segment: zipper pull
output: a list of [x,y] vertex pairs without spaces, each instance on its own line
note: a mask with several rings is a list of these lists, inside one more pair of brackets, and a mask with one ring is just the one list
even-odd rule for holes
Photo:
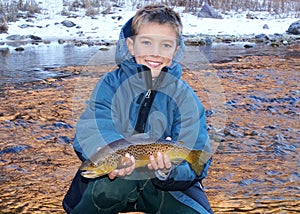
[[149,89],[146,94],[145,97],[146,98],[150,98],[151,93],[151,89]]

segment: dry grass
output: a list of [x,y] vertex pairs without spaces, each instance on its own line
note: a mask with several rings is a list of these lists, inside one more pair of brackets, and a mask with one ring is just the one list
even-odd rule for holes
[[[273,15],[280,17],[300,17],[300,0],[191,0],[187,1],[181,0],[141,0],[143,1],[132,0],[132,8],[138,8],[146,4],[160,2],[167,4],[174,7],[183,7],[185,12],[195,12],[199,10],[205,1],[212,6],[217,9],[224,13],[231,11],[249,11],[249,7],[253,11],[266,11]],[[111,1],[105,0],[77,0],[71,1],[65,3],[69,11],[75,11],[83,7],[86,11],[86,15],[90,16],[99,14],[99,10],[100,11],[107,8],[112,5],[128,6],[126,0],[115,0]],[[11,3],[2,3],[5,1],[0,0],[0,12],[4,13],[7,17],[7,21],[16,21],[18,11],[25,11],[29,14],[39,13],[40,9],[37,0],[33,0],[29,1],[25,0],[12,1]]]

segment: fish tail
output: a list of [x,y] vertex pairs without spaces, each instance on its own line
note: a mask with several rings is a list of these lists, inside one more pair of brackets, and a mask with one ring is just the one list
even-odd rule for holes
[[211,155],[205,152],[198,150],[192,150],[189,154],[186,159],[189,163],[191,167],[195,172],[199,177],[202,172],[205,164],[209,159]]

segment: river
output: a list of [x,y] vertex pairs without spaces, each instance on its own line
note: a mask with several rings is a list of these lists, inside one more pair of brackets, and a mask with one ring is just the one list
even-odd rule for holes
[[[206,108],[209,128],[215,125],[214,117],[215,113],[214,105],[204,82],[199,81],[195,71],[203,69],[203,64],[210,64],[204,68],[212,68],[217,76],[224,96],[224,125],[208,176],[203,182],[213,210],[218,213],[300,213],[300,162],[299,158],[300,146],[300,49],[299,45],[275,47],[264,45],[257,45],[253,48],[247,49],[240,43],[187,48],[187,54],[182,63],[187,70],[183,73],[183,77],[194,89]],[[99,47],[79,47],[71,45],[44,45],[26,46],[24,52],[18,52],[13,49],[0,54],[1,69],[0,152],[0,180],[1,186],[0,213],[63,213],[61,201],[80,163],[72,149],[76,118],[74,103],[80,97],[75,94],[79,91],[84,94],[85,88],[77,88],[89,74],[81,73],[73,74],[82,66],[100,64],[100,69],[106,64],[110,64],[113,57],[113,49],[99,52]],[[209,76],[208,72],[203,76]]]
[[[81,46],[77,46],[73,44],[42,44],[34,45],[26,44],[23,51],[16,51],[14,46],[0,48],[0,77],[1,75],[0,84],[30,82],[45,79],[51,77],[65,76],[66,74],[51,71],[51,69],[73,65],[74,66],[82,66],[90,64],[104,65],[109,63],[112,64],[114,59],[114,46],[106,47],[101,51],[98,46],[89,46],[85,45]],[[199,58],[204,56],[207,61],[213,63],[217,63],[231,61],[239,57],[251,55],[275,55],[273,56],[292,54],[296,55],[300,53],[292,53],[288,51],[289,47],[287,45],[280,48],[273,48],[267,45],[261,44],[257,44],[250,48],[244,48],[245,43],[222,44],[216,44],[196,47],[194,46],[190,46],[186,47],[186,56],[182,63],[188,65],[190,64],[190,61],[194,61],[198,62]],[[93,59],[97,54],[97,63]]]

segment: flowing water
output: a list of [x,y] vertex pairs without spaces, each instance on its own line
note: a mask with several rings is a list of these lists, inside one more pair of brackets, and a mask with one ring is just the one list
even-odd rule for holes
[[[212,207],[215,213],[298,213],[300,209],[300,162],[299,158],[300,144],[300,49],[299,45],[274,48],[270,46],[260,45],[250,49],[245,49],[242,44],[223,44],[218,45],[188,48],[183,64],[195,70],[203,68],[199,64],[199,57],[204,55],[215,69],[225,94],[226,124],[221,141],[214,155],[208,178],[203,181]],[[106,64],[113,58],[113,51],[102,51],[95,60],[94,55],[99,52],[99,47],[79,47],[71,45],[41,45],[39,46],[26,46],[25,51],[19,53],[13,49],[0,49],[1,75],[0,83],[1,88],[0,95],[1,102],[0,117],[0,189],[1,193],[0,204],[0,213],[64,213],[61,206],[61,201],[69,186],[70,182],[80,163],[72,149],[72,144],[75,126],[74,117],[74,92],[85,75],[74,75],[81,65],[85,66],[91,63]],[[206,94],[207,88],[201,85],[192,71],[186,71],[182,77],[195,89],[207,111],[208,126],[212,126],[215,112]]]
[[[110,64],[114,59],[114,46],[108,47],[103,51],[99,51],[99,46],[77,46],[73,44],[59,45],[51,44],[47,45],[43,44],[37,45],[25,45],[24,51],[17,51],[11,47],[0,47],[0,78],[0,85],[7,83],[18,83],[35,81],[51,77],[64,76],[68,74],[53,72],[51,69],[61,67],[72,65],[88,65],[89,63],[98,64]],[[252,48],[244,48],[244,43],[230,44],[219,44],[196,47],[186,47],[186,53],[188,57],[184,58],[183,64],[189,64],[191,60],[198,62],[200,57],[206,56],[205,57],[210,63],[217,63],[231,61],[242,56],[255,55],[272,55],[274,56],[292,54],[293,53],[288,52],[289,47],[273,48],[264,44],[256,45]],[[97,62],[90,62],[97,53],[99,61]]]

